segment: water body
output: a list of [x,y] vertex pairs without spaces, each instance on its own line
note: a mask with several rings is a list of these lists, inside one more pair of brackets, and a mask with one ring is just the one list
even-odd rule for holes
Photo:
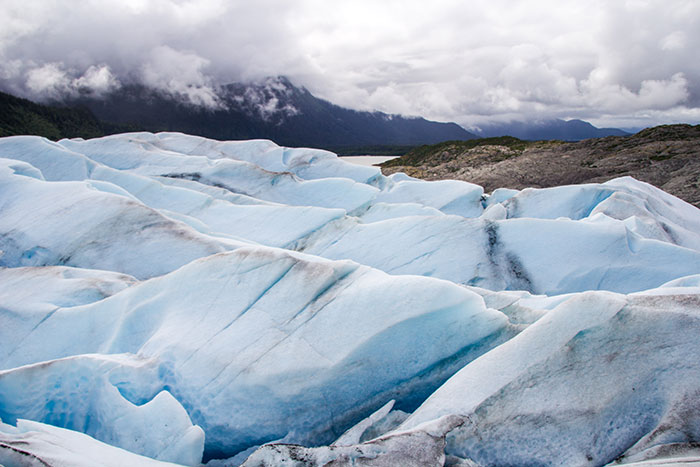
[[395,158],[400,156],[379,156],[365,155],[363,156],[341,156],[340,159],[344,160],[344,161],[360,165],[369,166],[376,165]]

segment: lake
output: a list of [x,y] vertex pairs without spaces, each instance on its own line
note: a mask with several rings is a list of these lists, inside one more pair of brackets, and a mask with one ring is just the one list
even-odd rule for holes
[[340,159],[344,160],[344,161],[360,165],[369,166],[382,163],[388,160],[393,159],[400,156],[376,156],[367,155],[363,156],[340,156]]

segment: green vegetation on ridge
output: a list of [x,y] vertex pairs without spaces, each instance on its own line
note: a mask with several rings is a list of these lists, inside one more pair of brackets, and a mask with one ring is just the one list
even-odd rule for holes
[[4,93],[0,92],[0,137],[19,135],[38,135],[54,140],[78,137],[89,138],[98,137],[117,132],[132,131],[132,128],[124,125],[113,125],[98,120],[91,111],[85,108],[78,108],[51,106],[42,105]]
[[464,141],[448,141],[432,145],[423,145],[415,148],[400,158],[390,160],[382,164],[382,167],[390,167],[407,166],[416,167],[422,165],[431,159],[438,159],[443,162],[467,151],[482,146],[502,146],[519,153],[530,147],[538,147],[548,145],[555,145],[562,144],[562,141],[526,141],[510,136],[494,137],[473,139]]

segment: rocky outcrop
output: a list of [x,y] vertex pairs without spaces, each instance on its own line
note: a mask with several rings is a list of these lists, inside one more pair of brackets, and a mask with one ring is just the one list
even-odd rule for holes
[[613,136],[568,143],[553,141],[528,142],[512,138],[492,138],[476,141],[442,143],[438,145],[422,147],[402,157],[382,164],[382,171],[386,175],[396,172],[404,172],[412,176],[428,180],[455,179],[467,181],[481,185],[488,192],[500,187],[520,189],[528,187],[549,187],[561,185],[600,182],[627,175],[652,184],[700,208],[700,125],[666,125],[647,129],[628,137]]

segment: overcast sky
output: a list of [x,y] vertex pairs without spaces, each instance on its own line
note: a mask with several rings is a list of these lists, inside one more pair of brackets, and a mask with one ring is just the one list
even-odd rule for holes
[[494,120],[561,118],[582,118],[600,126],[629,127],[678,122],[700,123],[700,0],[547,0],[543,1],[467,0],[197,0],[0,0],[0,88],[32,98],[47,98],[89,87],[98,93],[134,81],[180,93],[192,101],[208,106],[216,102],[216,84],[283,75],[320,97],[350,108],[414,115],[471,126]]

